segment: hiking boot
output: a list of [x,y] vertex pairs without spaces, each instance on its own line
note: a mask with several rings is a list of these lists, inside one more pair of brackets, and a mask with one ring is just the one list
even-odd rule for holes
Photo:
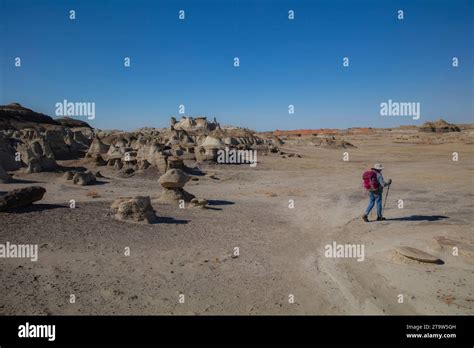
[[369,222],[367,215],[363,215],[362,219],[364,220],[362,221]]
[[382,221],[387,219],[383,217],[377,217],[377,221]]

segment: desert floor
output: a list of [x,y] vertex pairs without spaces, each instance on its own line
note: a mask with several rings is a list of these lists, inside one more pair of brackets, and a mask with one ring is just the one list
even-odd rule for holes
[[[15,213],[0,213],[0,242],[39,244],[39,259],[36,263],[25,259],[2,259],[0,275],[0,314],[360,314],[474,314],[474,224],[473,203],[474,153],[472,144],[454,143],[432,145],[395,143],[380,135],[348,138],[358,149],[323,149],[312,146],[282,147],[282,151],[300,153],[302,157],[281,158],[278,154],[261,155],[256,169],[246,165],[209,165],[200,167],[204,172],[217,174],[215,179],[204,175],[186,185],[186,190],[211,202],[208,209],[153,204],[160,222],[149,225],[117,221],[108,212],[111,202],[119,196],[149,195],[156,198],[161,192],[156,173],[149,171],[126,179],[117,177],[106,167],[97,167],[105,176],[99,185],[80,187],[62,181],[60,173],[16,174],[17,183],[0,185],[0,192],[34,184],[47,188],[44,200]],[[387,221],[365,223],[360,218],[367,204],[367,196],[361,187],[361,173],[376,161],[384,164],[384,177],[393,179],[386,210]],[[349,258],[325,258],[324,246],[335,242],[339,244],[364,244],[366,257],[362,262]],[[401,245],[412,246],[439,257],[445,264],[422,263],[400,256],[393,248]],[[453,256],[453,245],[440,245],[435,238],[443,236],[453,240],[460,252]],[[89,198],[86,192],[95,190],[101,197]],[[459,161],[452,162],[452,152],[459,152]],[[76,209],[69,208],[70,199],[76,200]],[[239,248],[239,257],[231,257],[235,247]],[[76,295],[76,303],[69,303],[70,294]],[[398,199],[403,199],[404,209],[398,209]],[[349,152],[349,161],[343,161],[343,152]],[[123,255],[126,247],[130,247],[130,256]],[[294,200],[294,209],[289,209],[289,200]],[[294,303],[289,302],[289,294],[294,295]],[[180,294],[184,294],[184,303],[179,302]]]

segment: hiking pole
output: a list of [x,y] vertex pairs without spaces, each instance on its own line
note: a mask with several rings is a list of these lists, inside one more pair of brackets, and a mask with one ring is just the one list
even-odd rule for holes
[[383,206],[382,215],[383,217],[383,213],[385,212],[385,207],[386,205],[389,192],[389,190],[391,185],[392,184],[388,185],[387,193],[386,194],[385,201]]

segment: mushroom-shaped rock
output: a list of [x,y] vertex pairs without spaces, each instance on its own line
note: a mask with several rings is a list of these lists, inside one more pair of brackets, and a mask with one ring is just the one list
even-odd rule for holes
[[167,189],[165,188],[162,193],[156,200],[156,202],[166,204],[175,204],[181,202],[179,201],[190,202],[196,197],[194,195],[181,188],[173,189]]
[[158,181],[162,187],[168,189],[183,188],[186,183],[191,179],[191,177],[183,172],[179,169],[170,169],[164,174],[160,177]]

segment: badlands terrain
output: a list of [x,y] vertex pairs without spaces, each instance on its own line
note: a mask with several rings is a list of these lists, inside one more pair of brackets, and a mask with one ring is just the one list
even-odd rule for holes
[[[418,127],[411,126],[389,129],[308,130],[256,133],[244,128],[221,127],[218,122],[200,118],[172,119],[168,129],[143,128],[134,132],[104,131],[90,128],[85,122],[69,119],[54,120],[14,103],[0,108],[0,243],[38,244],[38,261],[22,258],[0,258],[0,314],[85,314],[278,314],[474,314],[474,216],[473,211],[474,125],[453,125],[441,120]],[[367,193],[362,189],[361,175],[375,163],[383,163],[384,177],[393,179],[384,215],[388,220],[376,222],[373,212],[369,223],[362,222],[361,216],[367,205]],[[219,163],[216,155],[224,148],[257,152],[257,165]],[[332,243],[364,245],[364,259],[325,257],[325,246]],[[439,262],[421,262],[404,256],[396,250],[401,246],[415,248],[435,258]],[[38,186],[47,190],[32,197],[30,191],[20,191],[31,186]]]

